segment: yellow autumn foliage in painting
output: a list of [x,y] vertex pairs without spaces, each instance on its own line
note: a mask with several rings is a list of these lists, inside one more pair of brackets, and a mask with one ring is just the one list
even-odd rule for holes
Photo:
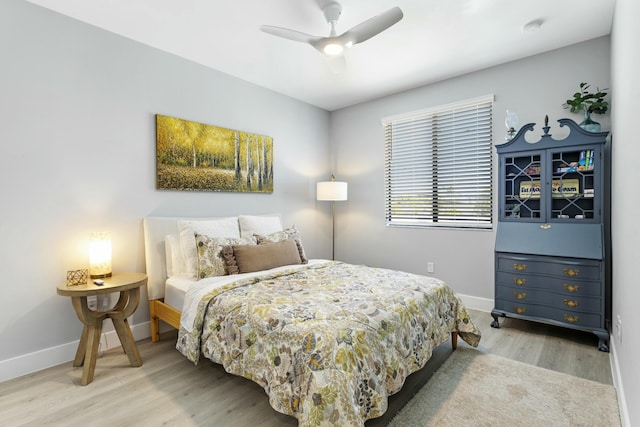
[[273,189],[273,142],[271,137],[244,132],[156,114],[156,148],[157,188],[168,190],[216,191],[233,192],[260,192],[271,193]]

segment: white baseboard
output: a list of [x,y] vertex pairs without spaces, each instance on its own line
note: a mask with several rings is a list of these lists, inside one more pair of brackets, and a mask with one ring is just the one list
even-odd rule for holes
[[467,308],[481,311],[488,312],[488,313],[492,311],[494,307],[494,300],[492,299],[482,298],[473,296],[465,295],[458,294],[463,303]]
[[[0,361],[0,382],[6,381],[64,363],[70,362],[74,359],[79,340],[9,359]],[[626,402],[622,378],[619,368],[616,347],[614,339],[610,339],[610,357],[613,381],[617,394],[622,427],[630,427],[628,408]],[[465,295],[458,295],[467,308],[490,313],[494,306],[494,300]],[[120,346],[120,342],[114,329],[104,332],[100,345],[100,351],[105,351],[112,348]],[[148,321],[131,326],[132,333],[136,342],[150,337],[150,325]]]
[[616,390],[622,427],[631,427],[624,389],[623,381],[619,366],[615,341],[613,335],[609,340],[610,346],[610,360],[612,372],[613,383]]
[[[26,375],[54,366],[73,361],[80,339],[61,345],[45,349],[6,360],[0,361],[0,382]],[[459,295],[461,299],[467,308],[490,312],[493,308],[493,300],[465,295]],[[114,329],[113,331],[112,325],[105,324],[105,328],[110,330],[103,330],[103,335],[100,344],[100,351],[105,351],[112,348],[120,346],[120,342]],[[136,341],[148,338],[150,337],[150,323],[149,321],[130,326]]]
[[[10,359],[0,361],[0,382],[26,375],[54,366],[72,361],[79,343],[79,339],[69,343],[31,353]],[[628,409],[626,403],[622,378],[617,359],[615,341],[610,339],[610,356],[614,386],[617,393],[622,427],[630,427]],[[490,313],[494,306],[494,300],[466,295],[459,295],[466,308],[482,311]],[[100,351],[105,351],[120,346],[120,342],[114,329],[103,332],[100,345]],[[132,333],[136,342],[150,337],[150,325],[148,321],[131,326]]]
[[[50,367],[69,362],[73,360],[79,343],[79,339],[66,344],[45,349],[6,360],[0,361],[0,382],[6,381],[15,378],[33,373]],[[103,336],[101,337],[100,348],[101,352],[121,345],[116,332],[114,329],[106,331],[103,328]],[[136,341],[150,337],[150,322],[148,321],[134,325],[130,325],[133,336]]]

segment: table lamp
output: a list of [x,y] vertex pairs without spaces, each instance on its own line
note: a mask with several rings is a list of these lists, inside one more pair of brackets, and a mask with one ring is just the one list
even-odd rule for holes
[[112,264],[111,259],[112,255],[111,240],[111,236],[109,232],[95,232],[90,234],[90,248],[89,259],[90,263],[89,274],[92,279],[108,277],[112,277]]

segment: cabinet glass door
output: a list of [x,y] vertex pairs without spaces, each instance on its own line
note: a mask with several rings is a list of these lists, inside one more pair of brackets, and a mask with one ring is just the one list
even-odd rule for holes
[[503,219],[517,221],[520,219],[529,221],[534,220],[542,221],[542,215],[544,207],[544,198],[540,196],[544,194],[544,187],[541,183],[542,169],[543,167],[541,155],[538,151],[538,153],[520,153],[516,156],[505,156],[503,168],[504,190],[503,201],[504,205]]
[[555,221],[599,221],[601,213],[597,209],[596,197],[601,197],[597,194],[598,189],[595,184],[597,182],[595,178],[599,172],[599,163],[600,157],[598,147],[577,149],[570,151],[551,151],[552,179],[552,192],[550,218]]

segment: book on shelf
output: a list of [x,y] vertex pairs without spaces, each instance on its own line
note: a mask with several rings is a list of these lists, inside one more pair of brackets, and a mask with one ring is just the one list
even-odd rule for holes
[[578,170],[593,170],[594,166],[594,150],[590,149],[588,150],[584,150],[580,152],[578,164]]
[[585,171],[590,171],[594,169],[594,150],[586,150],[580,151],[578,160],[577,162],[573,161],[574,162],[560,161],[560,167],[555,167],[555,173],[567,173]]

